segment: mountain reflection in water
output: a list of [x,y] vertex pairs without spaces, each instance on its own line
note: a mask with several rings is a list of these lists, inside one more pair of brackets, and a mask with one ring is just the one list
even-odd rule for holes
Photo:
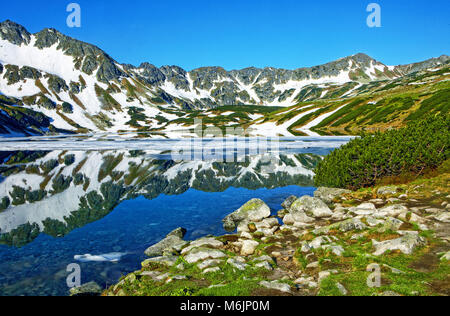
[[[68,290],[65,284],[67,264],[77,261],[83,268],[83,283],[94,280],[103,285],[114,282],[123,274],[138,268],[145,248],[157,241],[174,228],[182,226],[189,230],[188,238],[196,238],[209,234],[223,234],[220,219],[252,198],[260,197],[276,212],[282,201],[290,195],[313,194],[313,169],[326,153],[333,149],[328,138],[326,146],[304,147],[272,153],[269,160],[266,155],[241,156],[239,162],[228,162],[209,160],[175,161],[169,158],[166,147],[158,153],[154,147],[147,151],[122,149],[101,151],[95,150],[73,150],[68,146],[57,150],[9,151],[0,151],[0,216],[0,295],[66,295]],[[343,142],[338,139],[335,148]]]

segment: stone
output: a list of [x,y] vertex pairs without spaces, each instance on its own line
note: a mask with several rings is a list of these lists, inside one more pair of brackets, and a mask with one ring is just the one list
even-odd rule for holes
[[272,265],[268,262],[267,261],[263,261],[263,262],[258,263],[254,266],[258,268],[263,268],[269,271],[272,271],[273,269]]
[[341,196],[344,194],[351,193],[351,191],[349,190],[332,188],[320,187],[315,191],[314,196],[315,197],[323,201],[328,204],[331,204],[336,198]]
[[210,260],[206,260],[198,264],[197,266],[200,270],[204,270],[204,269],[219,265],[222,263],[222,260],[216,259],[208,259]]
[[317,281],[316,283],[312,277],[307,278],[303,277],[300,277],[294,281],[294,284],[304,287],[311,288],[317,288],[318,286]]
[[255,251],[259,244],[259,243],[253,240],[246,240],[242,242],[241,255],[246,256],[253,255]]
[[191,264],[202,260],[211,259],[217,259],[222,258],[227,256],[221,251],[216,249],[201,247],[199,248],[195,248],[185,256],[186,263],[187,262]]
[[316,238],[309,243],[309,247],[312,249],[316,249],[321,248],[321,246],[327,243],[330,243],[331,241],[331,239],[327,236],[321,236]]
[[270,209],[262,200],[258,199],[252,199],[240,208],[234,212],[225,217],[223,221],[225,230],[230,231],[234,231],[242,222],[246,223],[257,222],[261,221],[266,218],[270,217],[271,213]]
[[347,296],[348,292],[344,286],[340,283],[337,283],[336,285],[340,293],[345,296],[346,294]]
[[288,197],[281,205],[285,210],[289,210],[292,204],[298,199],[297,197],[292,195],[293,196]]
[[253,239],[252,235],[248,232],[241,232],[240,237],[240,238],[251,239],[249,240]]
[[185,254],[191,251],[192,249],[200,247],[205,247],[217,249],[223,247],[224,245],[222,242],[214,238],[202,238],[192,242],[185,248],[181,251],[181,254]]
[[398,194],[397,193],[397,187],[393,186],[383,186],[385,187],[381,187],[377,190],[377,194],[381,196],[394,195]]
[[265,281],[261,281],[259,284],[264,287],[266,288],[275,290],[286,293],[291,293],[291,288],[288,284],[279,282],[280,281],[271,281],[273,282]]
[[353,231],[358,230],[363,230],[367,228],[367,227],[364,223],[363,224],[359,218],[351,218],[334,224],[316,229],[313,232],[316,234],[320,234],[327,233],[331,230],[337,229],[343,232]]
[[416,248],[422,246],[426,243],[425,239],[424,239],[417,234],[406,234],[399,238],[385,241],[381,242],[377,242],[376,240],[372,240],[372,243],[376,250],[373,254],[377,256],[384,254],[387,251],[398,250],[407,255],[412,254]]
[[344,250],[342,246],[338,245],[325,245],[321,247],[323,248],[322,249],[330,250],[331,252],[337,256],[342,256],[344,252]]
[[435,215],[435,219],[441,222],[446,223],[450,223],[450,212],[443,212],[441,213],[436,216]]
[[[327,205],[320,199],[308,196],[304,196],[298,199],[291,205],[290,212],[293,216],[295,221],[298,222],[308,223],[308,217],[321,218],[326,217],[330,217],[334,214]],[[305,218],[304,214],[308,215]],[[299,216],[299,219],[296,218]]]
[[319,271],[318,278],[318,283],[320,284],[322,281],[330,276],[331,276],[331,272],[329,271],[321,271],[320,273]]
[[307,265],[306,268],[307,269],[315,269],[319,267],[319,263],[320,262],[316,261],[314,262],[313,262]]
[[239,270],[243,271],[249,266],[245,263],[241,261],[243,260],[239,260],[239,258],[230,258],[227,260],[227,264],[228,264],[234,268],[238,269]]
[[167,257],[160,256],[162,257],[157,257],[148,259],[143,262],[142,263],[142,267],[147,267],[152,264],[156,264],[170,267],[174,265],[177,262],[178,258],[177,256],[171,256]]
[[392,217],[388,217],[381,227],[377,230],[378,232],[383,233],[389,231],[396,231],[402,226],[403,222],[403,221],[400,220]]
[[444,253],[441,258],[441,261],[447,260],[445,261],[450,261],[450,251],[449,251],[445,253]]
[[264,256],[261,256],[252,260],[255,262],[259,262],[264,261],[273,262],[273,260],[270,256],[266,255],[262,255]]
[[183,239],[187,231],[183,228],[177,228],[177,229],[168,234],[165,238],[156,244],[148,248],[145,253],[148,257],[152,257],[163,256],[165,249],[170,250],[171,253],[173,250],[180,251],[187,243]]
[[219,272],[222,270],[218,267],[212,267],[214,268],[209,268],[204,270],[203,272],[204,274],[213,273]]
[[390,205],[382,208],[373,216],[380,217],[384,217],[388,216],[392,217],[396,217],[403,213],[407,213],[409,211],[407,207],[403,205],[399,204],[393,204],[395,205]]
[[84,284],[79,287],[71,288],[70,291],[70,296],[99,296],[102,294],[103,290],[96,282],[91,282]]

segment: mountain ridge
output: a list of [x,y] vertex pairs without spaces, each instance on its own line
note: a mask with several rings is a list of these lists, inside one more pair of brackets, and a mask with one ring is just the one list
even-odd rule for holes
[[[387,66],[363,53],[352,55],[321,65],[290,70],[270,67],[262,68],[251,67],[228,71],[218,66],[202,67],[189,71],[177,66],[163,66],[159,68],[148,62],[144,62],[137,66],[119,63],[97,46],[74,39],[52,28],[47,28],[32,35],[20,24],[8,20],[0,24],[0,92],[12,102],[31,111],[44,114],[50,119],[53,130],[66,130],[74,132],[99,131],[125,131],[146,127],[150,130],[162,130],[172,121],[181,117],[180,112],[199,110],[204,111],[222,106],[239,105],[293,106],[303,101],[323,99],[329,91],[341,86],[341,97],[351,96],[354,89],[359,85],[373,82],[398,79],[410,74],[448,64],[450,57],[446,55],[413,64],[394,66]],[[43,131],[42,127],[36,127],[36,132]],[[0,113],[6,121],[5,113]],[[3,112],[9,112],[3,107]]]

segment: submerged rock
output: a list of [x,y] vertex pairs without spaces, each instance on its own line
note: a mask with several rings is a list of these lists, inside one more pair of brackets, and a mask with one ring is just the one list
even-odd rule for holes
[[230,214],[223,219],[224,228],[228,231],[234,231],[238,225],[239,226],[244,227],[248,225],[248,223],[261,221],[266,218],[270,217],[271,213],[270,209],[262,200],[258,199],[252,199],[240,208],[234,212]]
[[186,233],[186,229],[182,228],[177,228],[177,229],[168,234],[165,238],[156,244],[148,248],[144,253],[149,257],[153,257],[162,256],[167,249],[171,254],[174,250],[179,251],[188,243],[183,240]]

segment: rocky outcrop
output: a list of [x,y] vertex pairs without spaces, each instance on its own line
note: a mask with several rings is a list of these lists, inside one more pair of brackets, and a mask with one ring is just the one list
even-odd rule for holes
[[149,257],[155,257],[163,255],[166,251],[170,252],[171,251],[180,251],[187,243],[183,239],[187,231],[183,228],[177,228],[177,229],[168,234],[165,238],[156,244],[148,248],[144,253]]

